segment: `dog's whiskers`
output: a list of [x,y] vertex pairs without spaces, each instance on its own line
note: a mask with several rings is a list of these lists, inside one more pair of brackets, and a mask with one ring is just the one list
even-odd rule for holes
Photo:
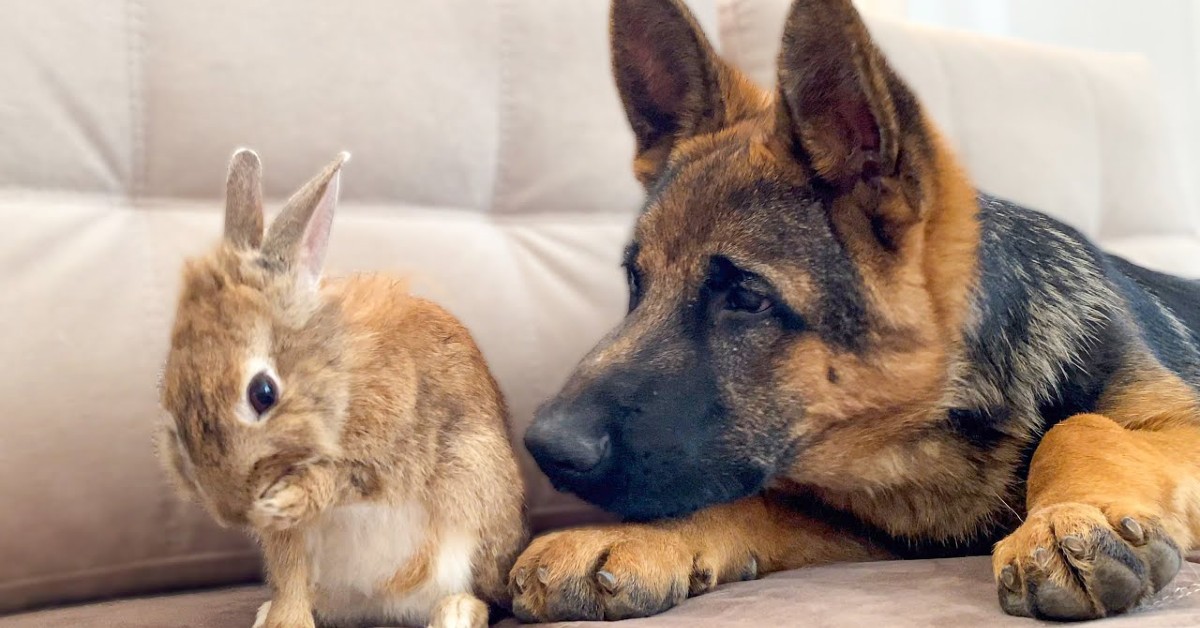
[[1014,509],[1004,498],[998,491],[993,490],[993,493],[1003,506],[1009,510],[1020,523],[1024,524],[1024,519],[1019,512]]

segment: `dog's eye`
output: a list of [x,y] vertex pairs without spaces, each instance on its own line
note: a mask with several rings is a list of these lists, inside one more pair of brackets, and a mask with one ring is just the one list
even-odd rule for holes
[[278,395],[278,385],[266,371],[256,374],[249,382],[246,393],[249,404],[260,417],[276,404]]
[[767,295],[739,286],[731,288],[727,293],[725,301],[725,309],[732,311],[756,314],[765,312],[773,306],[773,302]]
[[625,265],[629,292],[629,301],[628,308],[631,313],[634,310],[640,300],[641,292],[641,285],[640,278],[636,270],[630,265]]

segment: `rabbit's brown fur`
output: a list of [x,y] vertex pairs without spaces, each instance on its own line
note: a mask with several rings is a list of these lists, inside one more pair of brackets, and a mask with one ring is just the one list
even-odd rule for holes
[[[223,524],[249,526],[262,540],[275,597],[260,613],[256,626],[313,625],[313,611],[324,623],[423,622],[448,626],[475,626],[485,624],[488,610],[480,600],[506,607],[505,575],[526,539],[521,478],[509,443],[503,398],[469,332],[440,306],[408,294],[402,282],[380,274],[321,281],[319,275],[343,159],[333,163],[292,198],[263,238],[259,162],[253,152],[239,151],[230,166],[225,237],[213,253],[187,262],[164,378],[163,403],[174,419],[164,425],[162,450],[169,469],[185,493],[198,499]],[[278,401],[258,417],[247,401],[247,382],[260,371],[278,381]]]

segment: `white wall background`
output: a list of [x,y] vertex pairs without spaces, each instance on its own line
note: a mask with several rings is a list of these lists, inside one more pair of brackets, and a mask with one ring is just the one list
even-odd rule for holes
[[1146,56],[1155,67],[1169,124],[1175,136],[1176,161],[1180,164],[1192,206],[1200,208],[1200,0],[855,0],[863,10],[928,24],[1044,43],[1114,52],[1135,52]]

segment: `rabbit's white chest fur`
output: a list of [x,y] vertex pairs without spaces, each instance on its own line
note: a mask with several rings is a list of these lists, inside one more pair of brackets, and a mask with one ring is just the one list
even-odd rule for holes
[[[473,535],[454,530],[431,530],[427,511],[420,502],[410,501],[397,504],[363,503],[339,506],[324,514],[310,530],[307,538],[316,593],[315,605],[318,615],[332,622],[417,622],[424,626],[435,603],[444,596],[472,590],[472,560],[478,540]],[[403,592],[391,592],[387,585],[395,579],[399,571],[417,566],[432,532],[438,541],[428,563],[428,574],[424,581]]]

